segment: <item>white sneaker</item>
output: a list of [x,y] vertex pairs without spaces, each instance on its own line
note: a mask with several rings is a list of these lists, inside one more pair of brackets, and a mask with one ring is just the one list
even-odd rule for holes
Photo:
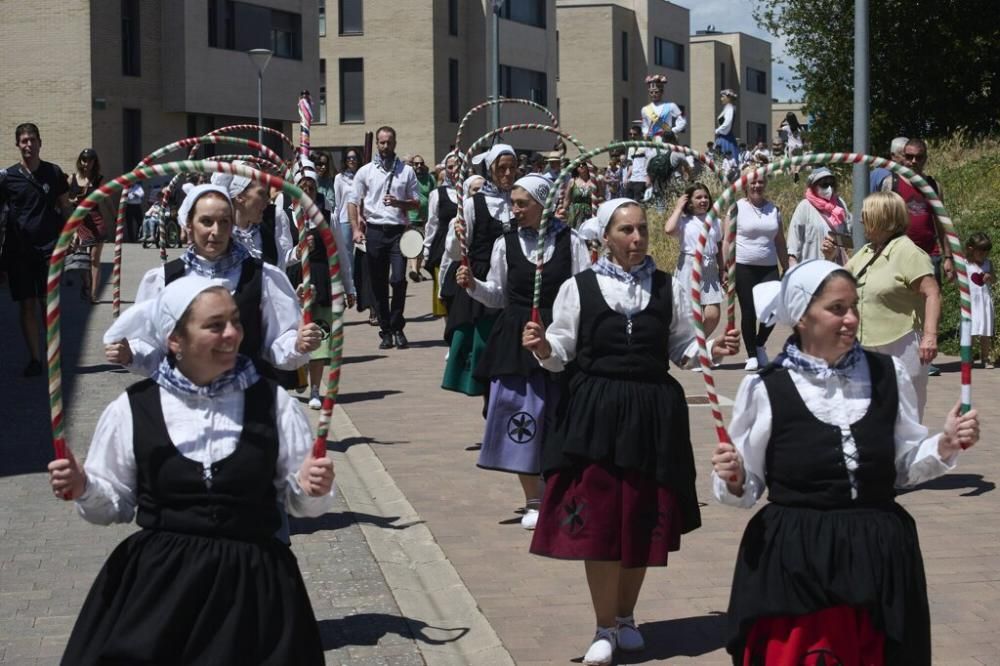
[[527,530],[534,530],[538,521],[539,511],[533,508],[526,508],[526,509],[521,519],[521,527]]
[[758,358],[749,358],[746,362],[744,368],[746,372],[755,372],[759,369]]
[[322,407],[322,401],[318,393],[313,393],[309,401],[308,405],[310,409],[316,410],[320,410]]
[[703,367],[700,365],[694,366],[696,367],[691,368],[691,372],[698,373],[704,372],[703,371]]
[[586,666],[609,666],[612,662],[613,654],[616,647],[616,634],[613,628],[598,627],[592,643],[585,655],[582,663]]
[[617,647],[624,651],[631,652],[637,652],[645,649],[645,643],[641,633],[637,628],[633,615],[627,617],[616,617],[616,629]]

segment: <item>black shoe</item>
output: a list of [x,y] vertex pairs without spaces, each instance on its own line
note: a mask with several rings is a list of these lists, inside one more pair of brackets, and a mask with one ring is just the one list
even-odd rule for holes
[[408,348],[408,341],[405,335],[402,331],[397,331],[394,335],[395,340],[395,344],[398,349],[404,349]]
[[31,377],[38,376],[42,374],[42,367],[40,361],[32,359],[27,365],[23,371],[22,376],[25,377]]
[[369,319],[368,322],[370,326],[378,326],[379,322],[377,314],[372,310],[369,315]]
[[412,282],[417,283],[421,282],[422,278],[421,274],[417,271],[411,270],[408,275],[408,276]]
[[394,347],[393,336],[391,333],[381,333],[381,341],[378,348],[381,350],[385,350],[390,349]]

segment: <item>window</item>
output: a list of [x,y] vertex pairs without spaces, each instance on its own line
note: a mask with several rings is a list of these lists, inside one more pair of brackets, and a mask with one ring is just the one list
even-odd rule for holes
[[506,0],[502,6],[500,14],[501,18],[542,28],[546,28],[546,4],[545,0]]
[[276,57],[302,59],[301,15],[234,0],[208,0],[208,42],[210,47],[244,51],[256,48],[270,48]]
[[326,4],[325,0],[318,0],[318,33],[320,37],[326,36]]
[[326,60],[320,59],[319,69],[320,71],[320,81],[319,104],[318,115],[316,120],[317,124],[327,124],[327,83]]
[[626,96],[621,99],[621,118],[620,116],[622,130],[621,135],[627,137],[631,123],[629,105],[629,100]]
[[719,88],[723,89],[727,88],[726,79],[726,63],[719,63]]
[[121,44],[122,74],[126,76],[140,76],[141,66],[140,37],[140,8],[138,0],[121,0]]
[[767,142],[767,128],[766,124],[751,121],[747,121],[747,135],[745,139],[748,146],[752,146],[758,142]]
[[628,33],[624,30],[621,34],[621,77],[622,81],[628,81],[629,65],[629,57]]
[[281,11],[271,10],[271,46],[274,56],[301,60],[301,15]]
[[459,32],[459,13],[458,0],[448,0],[448,29],[449,35],[458,36]]
[[340,123],[347,123],[364,122],[364,89],[363,58],[346,58],[339,60]]
[[767,73],[747,66],[746,71],[746,89],[751,92],[767,94]]
[[339,34],[344,35],[358,35],[363,34],[363,21],[362,0],[339,0]]
[[143,157],[141,134],[141,110],[125,108],[123,114],[122,136],[124,171],[130,171],[138,164]]
[[654,40],[654,63],[659,66],[681,71],[685,70],[684,53],[684,49],[683,45],[664,39],[657,37]]
[[500,65],[500,95],[506,97],[528,99],[542,105],[547,105],[547,73],[515,67]]
[[448,59],[448,66],[449,104],[449,121],[455,123],[460,121],[459,77],[459,62],[455,59]]

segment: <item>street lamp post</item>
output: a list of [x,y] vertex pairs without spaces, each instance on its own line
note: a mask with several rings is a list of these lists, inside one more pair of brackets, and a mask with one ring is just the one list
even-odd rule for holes
[[258,98],[257,102],[258,118],[258,143],[263,147],[263,130],[262,107],[262,90],[263,74],[273,54],[270,49],[258,48],[249,50],[247,54],[257,69],[258,73]]

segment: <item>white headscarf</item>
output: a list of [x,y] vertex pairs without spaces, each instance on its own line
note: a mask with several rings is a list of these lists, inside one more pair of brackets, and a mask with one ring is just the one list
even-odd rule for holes
[[[218,172],[212,174],[210,183],[226,189],[230,197],[233,198],[242,193],[253,181],[250,177],[228,173]],[[231,164],[253,168],[252,165],[244,161],[235,161]]]
[[805,314],[819,286],[833,271],[844,270],[842,266],[830,261],[817,259],[799,263],[785,273],[781,281],[770,281],[761,283],[753,287],[754,305],[758,320],[765,325],[772,325],[777,322],[793,328]]
[[552,188],[552,182],[547,178],[539,174],[532,173],[524,176],[515,181],[513,187],[517,187],[524,190],[536,201],[541,205],[544,206]]
[[598,217],[591,217],[584,221],[577,229],[579,236],[586,241],[602,241],[603,232],[603,228]]
[[615,211],[620,207],[627,204],[639,205],[637,202],[629,198],[621,198],[611,199],[603,203],[598,207],[597,214],[599,233],[603,235]]
[[210,192],[215,192],[221,194],[229,204],[231,214],[232,212],[232,199],[227,189],[215,184],[203,184],[191,187],[189,190],[185,190],[187,193],[178,211],[178,222],[182,225],[186,225],[191,211],[199,198]]
[[465,179],[462,186],[462,190],[463,194],[468,195],[470,186],[478,180],[482,181],[485,180],[483,176],[477,175],[472,175]]
[[140,339],[155,348],[165,352],[168,348],[167,340],[176,327],[178,321],[197,296],[207,289],[220,286],[225,287],[226,283],[220,279],[212,279],[189,274],[170,282],[156,297],[134,305],[122,314],[105,333],[103,338],[104,344],[111,344],[123,339]]
[[294,181],[297,186],[305,179],[309,178],[318,184],[318,174],[313,161],[305,157],[300,157],[294,173]]
[[486,168],[489,173],[494,162],[503,155],[510,155],[516,157],[516,153],[510,145],[506,144],[494,144],[489,151],[476,155],[471,160],[473,164],[485,163]]

